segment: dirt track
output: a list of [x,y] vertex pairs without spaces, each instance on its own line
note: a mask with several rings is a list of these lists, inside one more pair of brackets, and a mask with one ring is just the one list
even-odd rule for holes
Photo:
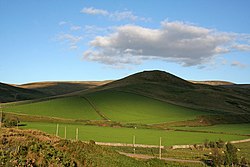
[[[155,158],[157,157],[141,154],[135,154],[129,153],[119,152],[120,154],[128,156],[133,158],[144,159],[148,159]],[[176,162],[181,162],[194,163],[198,163],[206,165],[201,161],[195,160],[185,160],[181,159],[167,158],[161,158],[162,160]]]

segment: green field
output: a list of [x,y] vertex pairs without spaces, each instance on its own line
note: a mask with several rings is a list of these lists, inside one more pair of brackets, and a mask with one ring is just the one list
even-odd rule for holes
[[130,93],[115,91],[102,91],[94,93],[87,95],[87,96],[102,113],[112,121],[124,122],[143,123],[151,124],[156,123],[166,122],[179,121],[194,119],[199,115],[204,115],[205,113],[200,111],[194,110],[179,106],[163,102],[150,98]]
[[[59,136],[64,137],[64,129],[66,126],[67,132],[67,139],[75,139],[76,128],[80,129],[79,130],[79,139],[86,141],[92,140],[102,142],[126,143],[132,143],[133,135],[137,136],[136,137],[136,143],[141,144],[145,144],[158,145],[160,136],[162,139],[162,144],[166,146],[174,145],[179,144],[189,144],[202,143],[206,139],[213,141],[218,141],[216,140],[221,139],[225,141],[238,140],[248,138],[244,136],[231,135],[223,134],[216,134],[193,132],[166,131],[162,130],[150,129],[143,129],[121,128],[102,127],[94,126],[76,125],[70,124],[59,124]],[[28,129],[38,129],[46,132],[52,134],[56,133],[56,123],[46,123],[30,122],[26,122],[27,126],[22,127]]]
[[[150,98],[130,93],[121,92],[117,91],[101,91],[85,95],[97,109],[102,114],[110,120],[119,122],[130,123],[150,124],[167,122],[171,122],[189,120],[195,119],[199,115],[204,115],[205,113],[200,111],[194,110],[179,106],[171,104]],[[102,119],[97,113],[91,105],[87,102],[85,98],[78,96],[73,96],[75,97],[70,97],[55,99],[39,102],[24,104],[18,104],[14,106],[8,106],[5,108],[5,112],[9,112],[32,115],[54,117],[67,119],[90,120],[98,120]]]
[[245,134],[250,134],[250,124],[222,124],[220,125],[207,126],[197,127],[176,127],[176,129],[187,130],[199,131],[214,132],[230,133],[233,134],[242,134],[247,135]]
[[3,110],[6,112],[11,112],[24,114],[33,115],[43,116],[54,117],[70,119],[89,120],[100,120],[101,118],[90,105],[85,99],[78,96],[63,98],[62,98],[39,102],[26,104],[22,104],[8,107]]

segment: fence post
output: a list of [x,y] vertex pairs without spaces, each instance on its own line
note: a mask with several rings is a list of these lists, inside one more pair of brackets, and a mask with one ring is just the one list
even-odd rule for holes
[[56,135],[58,138],[59,128],[59,124],[57,124],[56,131]]
[[133,151],[135,155],[135,141],[136,139],[134,134],[133,137]]
[[78,139],[78,128],[76,128],[76,142]]
[[159,150],[159,159],[161,159],[161,137],[160,137]]
[[65,127],[64,131],[65,129],[64,135],[64,139],[68,138],[67,137],[66,129],[66,125]]

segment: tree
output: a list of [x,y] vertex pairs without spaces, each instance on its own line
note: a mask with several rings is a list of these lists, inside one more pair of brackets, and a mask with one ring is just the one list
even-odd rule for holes
[[219,148],[223,148],[225,144],[225,142],[223,140],[219,139],[216,143],[217,147]]
[[224,159],[225,159],[223,155],[221,154],[219,149],[218,148],[214,148],[212,151],[212,154],[208,157],[212,160],[212,164],[210,165],[215,166],[219,166],[223,164],[224,164]]
[[237,149],[234,145],[229,142],[226,144],[225,161],[226,165],[234,165],[238,164],[239,160],[238,162],[237,152]]

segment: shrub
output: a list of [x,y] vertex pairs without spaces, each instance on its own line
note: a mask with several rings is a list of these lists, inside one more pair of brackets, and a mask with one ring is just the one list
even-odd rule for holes
[[212,160],[212,164],[210,165],[215,166],[220,166],[220,165],[224,164],[224,160],[225,158],[224,157],[220,152],[218,148],[214,148],[211,155],[208,157]]
[[210,148],[216,148],[216,143],[213,141],[211,141],[208,143],[209,147]]
[[223,140],[219,139],[216,143],[217,147],[219,148],[223,148],[225,144],[225,142]]
[[226,160],[225,158],[226,162],[225,161],[226,165],[230,165],[233,164],[231,165],[236,164],[234,165],[238,164],[237,152],[237,148],[232,144],[229,142],[226,144],[226,153],[225,151],[226,158],[225,156]]
[[242,157],[240,161],[240,166],[243,167],[248,167],[248,162],[246,158],[244,157]]
[[209,140],[207,139],[205,139],[204,143],[204,147],[207,148],[209,148]]

